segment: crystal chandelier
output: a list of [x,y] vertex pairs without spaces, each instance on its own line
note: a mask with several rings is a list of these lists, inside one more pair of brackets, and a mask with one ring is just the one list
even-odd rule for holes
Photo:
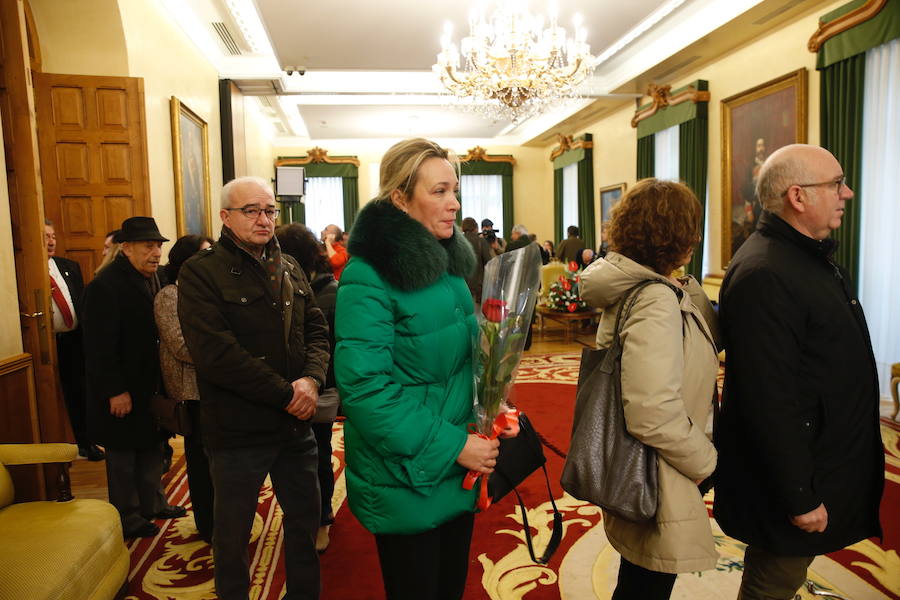
[[[441,41],[442,49],[433,68],[448,92],[455,96],[457,103],[495,119],[508,119],[517,124],[543,111],[549,106],[569,98],[576,98],[575,88],[593,71],[594,59],[586,42],[586,30],[580,26],[580,16],[576,14],[574,39],[569,37],[565,29],[557,24],[555,7],[551,4],[549,26],[545,28],[543,15],[532,16],[527,9],[527,0],[501,0],[501,4],[488,21],[485,16],[484,4],[469,15],[470,34],[461,40],[460,52],[452,41],[452,25],[447,22]],[[460,69],[460,53],[464,67]]]

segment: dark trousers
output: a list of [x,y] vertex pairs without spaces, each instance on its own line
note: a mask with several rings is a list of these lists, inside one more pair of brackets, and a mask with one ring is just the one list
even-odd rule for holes
[[82,335],[80,329],[76,329],[70,332],[56,334],[57,358],[61,387],[70,423],[77,445],[82,448],[91,445],[87,434],[86,417],[86,385]]
[[379,534],[375,536],[387,600],[460,600],[464,593],[469,561],[469,551],[475,514],[467,513],[436,528],[419,534],[407,535]]
[[789,600],[793,599],[798,589],[805,583],[808,568],[815,556],[781,556],[770,553],[758,547],[748,546],[745,551],[743,576],[737,600]]
[[216,592],[220,600],[247,600],[250,582],[248,546],[260,489],[266,477],[270,473],[276,497],[283,511],[287,600],[314,600],[319,598],[320,588],[319,563],[315,543],[320,517],[320,497],[318,488],[316,444],[308,425],[298,424],[306,432],[281,445],[219,449],[207,449],[215,491],[213,534]]
[[321,516],[320,525],[327,525],[333,523],[334,519],[332,512],[332,500],[334,489],[334,473],[332,465],[332,447],[331,443],[333,423],[312,423],[312,429],[317,443],[318,463],[318,477],[320,489],[321,507]]
[[616,588],[612,596],[612,600],[669,600],[677,575],[653,571],[634,564],[622,557],[621,561]]
[[208,542],[212,540],[213,523],[214,491],[209,462],[202,443],[200,417],[199,419],[199,401],[188,401],[187,405],[192,425],[191,435],[184,437],[184,449],[186,461],[186,470],[194,520],[201,538]]
[[157,513],[164,509],[167,505],[161,482],[163,471],[163,460],[162,443],[151,448],[138,450],[106,449],[107,455],[106,465],[109,501],[119,512],[125,537],[129,537]]

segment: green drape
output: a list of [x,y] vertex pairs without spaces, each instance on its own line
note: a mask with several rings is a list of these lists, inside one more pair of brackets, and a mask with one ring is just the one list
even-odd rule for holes
[[[344,231],[350,231],[359,208],[358,173],[358,168],[355,164],[345,163],[334,164],[330,163],[310,163],[303,166],[305,170],[305,177],[340,177],[342,181],[342,189],[344,221],[343,225]],[[283,222],[288,223],[296,222],[305,224],[305,205],[301,203],[285,203]],[[294,158],[306,158],[304,157],[279,157],[279,160]],[[354,157],[333,157],[337,158],[356,158]],[[289,198],[282,196],[283,200]]]
[[[828,39],[817,52],[817,69],[821,70],[836,63],[852,57],[900,37],[900,2],[889,0],[875,16],[861,23]],[[866,0],[854,0],[820,17],[820,22],[829,23],[863,5]]]
[[[504,161],[500,162],[477,160],[461,162],[461,176],[470,175],[497,175],[501,177],[502,210],[503,222],[502,238],[508,240],[514,223],[513,198],[513,163]],[[464,210],[462,207],[457,216],[457,221],[461,222]],[[460,200],[461,206],[464,206],[465,198],[461,196]]]
[[344,231],[350,231],[355,220],[359,207],[358,177],[342,177],[343,204],[344,224]]
[[300,200],[301,196],[281,196],[278,198],[283,202],[281,220],[283,224],[298,223],[305,223],[305,206]]
[[864,192],[861,188],[861,174],[863,99],[865,76],[865,53],[861,53],[821,69],[820,115],[821,145],[832,153],[843,167],[848,186],[854,191],[855,197],[847,202],[841,227],[833,232],[833,236],[839,243],[834,259],[847,269],[855,287],[858,281],[861,216],[860,209]]
[[[565,151],[553,160],[554,174],[554,225],[557,237],[557,243],[566,238],[565,228],[572,224],[563,224],[563,168],[577,163],[577,212],[579,221],[578,226],[587,247],[593,248],[596,237],[595,226],[595,200],[593,186],[593,151],[591,147],[583,147]],[[577,139],[586,142],[592,142],[592,134],[586,133]]]
[[649,177],[653,177],[655,169],[655,135],[648,135],[637,140],[637,165],[636,176],[637,180],[643,179]]
[[577,163],[578,199],[578,208],[579,226],[586,248],[595,248],[595,206],[593,174],[592,148],[585,148],[585,158]]
[[[700,202],[702,208],[700,216],[700,229],[701,233],[705,232],[705,215],[707,204],[708,148],[708,119],[697,117],[679,125],[679,177],[695,194]],[[702,240],[695,249],[691,262],[686,267],[687,273],[692,275],[701,282],[704,275],[702,271],[703,263],[703,245]]]
[[563,172],[561,168],[553,170],[554,178],[553,184],[554,194],[554,230],[556,234],[555,244],[559,244],[562,240],[566,239],[563,220]]

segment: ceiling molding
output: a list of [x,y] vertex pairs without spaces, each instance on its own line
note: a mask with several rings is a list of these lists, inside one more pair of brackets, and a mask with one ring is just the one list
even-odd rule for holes
[[503,162],[512,164],[514,166],[516,165],[516,161],[514,157],[510,155],[488,155],[486,149],[480,146],[476,146],[468,150],[466,155],[460,158],[460,162],[479,161],[501,163]]
[[360,168],[360,161],[354,157],[332,157],[328,156],[328,151],[317,146],[308,151],[307,157],[287,158],[280,158],[276,160],[276,166],[285,166],[304,165],[312,163],[343,164],[350,164]]
[[572,135],[567,136],[562,134],[557,134],[559,145],[552,150],[549,159],[551,162],[569,150],[584,149],[593,148],[593,142],[582,139],[574,140]]
[[818,28],[808,41],[808,48],[811,53],[818,52],[822,45],[831,38],[848,30],[876,16],[887,4],[888,0],[867,0],[864,4],[840,17],[826,23],[819,20]]
[[709,102],[710,98],[710,91],[697,90],[694,86],[688,86],[684,89],[673,95],[671,93],[671,85],[666,85],[662,86],[654,84],[649,84],[646,95],[652,98],[652,104],[636,111],[634,116],[631,121],[631,127],[636,128],[638,123],[656,114],[659,110],[668,106],[673,106],[685,102],[690,101],[694,103],[705,102]]

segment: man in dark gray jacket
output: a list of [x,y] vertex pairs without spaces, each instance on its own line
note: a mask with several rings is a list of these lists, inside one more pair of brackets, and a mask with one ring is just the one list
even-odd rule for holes
[[829,234],[841,225],[845,204],[853,197],[840,164],[829,152],[819,147],[797,144],[781,148],[767,159],[759,175],[756,194],[765,209],[754,232],[740,248],[728,269],[721,292],[720,318],[727,354],[722,415],[715,432],[719,460],[716,476],[715,515],[724,532],[748,544],[740,600],[791,599],[806,578],[807,568],[816,555],[836,551],[865,538],[880,535],[879,510],[884,478],[884,456],[880,437],[877,373],[864,314],[843,269],[831,260],[836,244]]
[[261,178],[243,177],[228,183],[223,189],[220,215],[223,222],[221,238],[212,248],[184,263],[179,275],[179,313],[184,337],[196,367],[200,392],[202,428],[216,494],[213,531],[216,590],[220,600],[246,600],[250,586],[248,545],[260,487],[269,473],[284,515],[287,599],[318,599],[320,584],[318,558],[314,543],[320,517],[316,445],[309,420],[315,413],[319,390],[325,380],[330,353],[327,324],[313,297],[307,278],[294,259],[282,254],[273,231],[278,212],[269,184]]

